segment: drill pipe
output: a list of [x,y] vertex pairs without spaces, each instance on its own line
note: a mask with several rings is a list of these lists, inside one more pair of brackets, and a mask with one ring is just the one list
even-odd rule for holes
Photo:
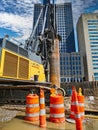
[[56,87],[60,87],[60,60],[59,47],[59,41],[60,40],[56,39],[55,38],[54,43],[53,51],[50,58],[50,81],[52,84],[53,85],[58,86]]

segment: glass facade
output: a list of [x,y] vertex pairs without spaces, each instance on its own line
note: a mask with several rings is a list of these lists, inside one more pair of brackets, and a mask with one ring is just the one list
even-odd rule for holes
[[98,20],[97,19],[93,20],[95,19],[91,20],[93,19],[87,21],[88,27],[89,41],[90,41],[89,45],[90,44],[91,53],[92,57],[92,63],[94,75],[94,79],[97,80],[98,80]]
[[[36,31],[35,36],[37,36],[41,33],[43,25],[44,20],[45,10],[47,8],[43,8],[43,7],[43,5],[41,4],[35,4],[34,7],[34,11],[33,24],[33,29],[35,25],[37,21],[37,20],[42,8],[44,9],[43,10],[41,17],[40,17],[38,25]],[[46,26],[46,29],[49,24],[49,20],[48,15],[50,14],[47,14],[46,19],[46,23],[45,28]],[[46,3],[48,1],[45,1],[45,5]]]
[[56,5],[56,14],[57,30],[58,34],[62,37],[62,41],[60,43],[60,52],[62,53],[66,53],[75,52],[75,46],[74,35],[73,22],[72,11],[72,7],[71,3],[63,3],[65,4],[60,4]]
[[[33,24],[33,29],[36,23],[41,10],[43,6],[44,5],[39,4],[35,4],[34,7],[34,11]],[[39,21],[36,31],[35,36],[37,36],[41,33],[43,22],[43,12],[42,14]]]
[[61,82],[79,82],[83,81],[84,70],[83,72],[84,68],[83,67],[83,61],[82,57],[80,53],[76,53],[74,52],[72,53],[61,53],[60,56],[61,56],[60,63],[61,67],[60,65],[61,69],[60,67],[61,73]]
[[72,73],[71,57],[71,52],[75,52],[75,44],[74,35],[73,22],[72,11],[72,7],[71,3],[66,3],[62,4],[57,4],[56,7],[56,20],[57,28],[57,32],[62,38],[62,40],[61,40],[59,45],[60,49],[60,68],[61,82],[69,82],[73,81],[75,77],[73,79],[72,76],[73,71]]
[[47,5],[45,4],[50,3],[50,0],[43,0],[43,5]]

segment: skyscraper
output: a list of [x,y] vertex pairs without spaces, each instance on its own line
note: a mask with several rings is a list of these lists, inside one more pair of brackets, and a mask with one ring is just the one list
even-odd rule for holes
[[61,40],[59,45],[60,49],[60,72],[61,82],[67,82],[76,81],[80,81],[82,76],[78,77],[80,76],[78,74],[74,74],[73,76],[71,61],[72,62],[71,58],[71,54],[69,53],[75,52],[75,46],[74,33],[73,24],[72,9],[72,5],[69,1],[69,3],[59,4],[56,5],[56,18],[57,30],[58,34],[62,37],[62,42]]
[[[37,21],[37,20],[42,8],[43,8],[43,5],[41,4],[35,4],[34,6],[34,10],[33,23],[33,29],[35,25]],[[40,35],[38,34],[41,33],[43,22],[43,12],[39,20],[39,22],[35,33],[35,37],[36,36]]]
[[73,22],[72,11],[72,7],[71,3],[66,3],[62,4],[57,4],[56,7],[56,15],[57,31],[60,36],[61,34],[62,40],[60,43],[60,53],[66,53],[75,52],[75,44],[74,35]]
[[51,0],[43,0],[43,5],[45,5],[51,2],[49,1]]
[[95,13],[91,14],[82,14],[78,21],[77,26],[78,39],[79,45],[79,51],[82,53],[84,62],[84,69],[85,79],[89,81],[92,81],[93,79],[98,80],[98,13]]

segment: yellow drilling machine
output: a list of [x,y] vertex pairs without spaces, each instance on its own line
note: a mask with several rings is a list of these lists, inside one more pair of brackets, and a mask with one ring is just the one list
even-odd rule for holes
[[[58,34],[57,36],[56,28],[56,24],[55,5],[51,4],[50,3],[50,2],[42,8],[39,15],[35,25],[33,29],[32,30],[30,37],[26,40],[24,45],[18,42],[18,46],[15,40],[15,42],[10,40],[8,35],[7,35],[3,38],[0,39],[0,102],[15,102],[19,103],[21,102],[25,103],[25,98],[28,92],[31,91],[39,90],[38,88],[42,87],[46,89],[46,95],[49,94],[51,86],[52,87],[56,87],[56,89],[64,94],[65,94],[64,90],[60,87],[60,71],[59,50],[59,42],[61,38]],[[43,21],[43,25],[42,30],[38,36],[35,35],[36,31],[41,15],[42,17],[43,10],[44,12]],[[48,26],[46,26],[46,18],[48,14]]]

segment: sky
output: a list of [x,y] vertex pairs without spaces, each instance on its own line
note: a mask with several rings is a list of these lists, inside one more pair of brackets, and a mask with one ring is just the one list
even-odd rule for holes
[[[14,39],[14,38],[21,42],[23,42],[29,37],[32,30],[33,20],[33,16],[34,4],[36,3],[40,3],[43,1],[41,0],[0,0],[0,38],[5,36],[7,34],[9,35],[10,39]],[[72,2],[73,18],[74,28],[76,28],[76,24],[79,17],[82,13],[97,13],[98,11],[98,0],[55,0],[55,3],[61,3],[68,2]],[[76,34],[76,30],[75,32],[75,33],[76,43],[77,41]]]

